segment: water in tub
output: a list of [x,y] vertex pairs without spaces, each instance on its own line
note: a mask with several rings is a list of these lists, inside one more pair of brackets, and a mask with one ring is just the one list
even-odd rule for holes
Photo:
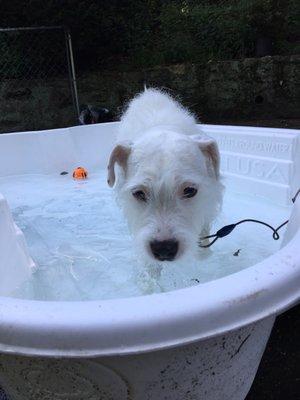
[[[280,247],[280,241],[272,240],[272,232],[263,226],[250,223],[239,226],[229,237],[220,240],[212,247],[211,251],[203,250],[203,256],[198,260],[191,259],[187,262],[164,262],[160,275],[149,276],[145,268],[137,262],[133,249],[132,240],[121,212],[115,203],[113,191],[107,187],[106,172],[92,173],[86,181],[74,181],[70,175],[28,175],[4,177],[0,178],[0,191],[7,199],[12,211],[15,221],[25,234],[30,253],[38,267],[29,280],[11,294],[16,297],[45,300],[90,300],[134,296],[156,292],[163,292],[198,284],[219,278],[250,266],[273,254]],[[214,225],[213,231],[227,224],[232,223],[244,218],[258,218],[276,226],[288,218],[289,208],[276,206],[262,200],[225,192],[223,210]]]

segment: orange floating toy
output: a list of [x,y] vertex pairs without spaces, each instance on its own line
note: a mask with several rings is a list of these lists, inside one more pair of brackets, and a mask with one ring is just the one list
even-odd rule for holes
[[77,167],[73,172],[73,178],[77,180],[82,180],[87,178],[88,174],[87,170],[85,168],[81,167]]

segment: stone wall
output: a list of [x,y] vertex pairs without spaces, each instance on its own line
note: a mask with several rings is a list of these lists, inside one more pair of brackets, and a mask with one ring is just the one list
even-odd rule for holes
[[28,130],[35,130],[48,129],[68,126],[76,123],[74,108],[72,104],[71,92],[68,79],[63,78],[47,80],[18,80],[0,81],[0,133]]
[[[224,61],[210,61],[206,64],[182,64],[167,66],[162,66],[142,71],[121,72],[115,71],[101,71],[78,76],[78,89],[80,104],[88,104],[102,106],[112,109],[117,117],[128,100],[143,88],[144,84],[167,89],[174,95],[179,97],[203,122],[207,121],[212,122],[227,119],[240,121],[244,119],[290,119],[299,118],[299,99],[300,63],[300,56],[292,56],[288,57],[274,56],[275,57],[252,58],[240,60]],[[15,91],[6,91],[5,82],[0,84],[0,131],[37,129],[63,127],[76,123],[72,106],[69,85],[66,80],[55,79],[37,83],[33,81],[18,84]]]

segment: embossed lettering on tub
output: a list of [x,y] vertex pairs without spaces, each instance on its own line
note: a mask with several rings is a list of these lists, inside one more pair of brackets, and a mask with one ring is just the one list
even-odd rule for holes
[[235,174],[263,180],[268,180],[275,183],[287,184],[289,183],[292,171],[292,162],[282,160],[274,161],[270,159],[263,159],[257,158],[235,154],[230,154],[222,153],[221,162],[221,168],[222,172]]

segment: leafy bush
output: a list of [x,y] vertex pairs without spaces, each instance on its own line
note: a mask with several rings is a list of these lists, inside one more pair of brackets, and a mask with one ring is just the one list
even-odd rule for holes
[[112,0],[105,2],[94,0],[50,0],[46,2],[41,0],[27,0],[26,7],[18,0],[1,0],[0,26],[68,25],[72,32],[77,69],[84,70],[98,69],[101,65],[119,69],[138,67],[149,67],[157,64],[185,62],[206,62],[211,59],[229,59],[255,56],[256,42],[261,38],[269,38],[273,44],[273,52],[277,54],[292,54],[299,51],[299,36],[297,32],[299,21],[299,0],[293,0],[184,0]]

